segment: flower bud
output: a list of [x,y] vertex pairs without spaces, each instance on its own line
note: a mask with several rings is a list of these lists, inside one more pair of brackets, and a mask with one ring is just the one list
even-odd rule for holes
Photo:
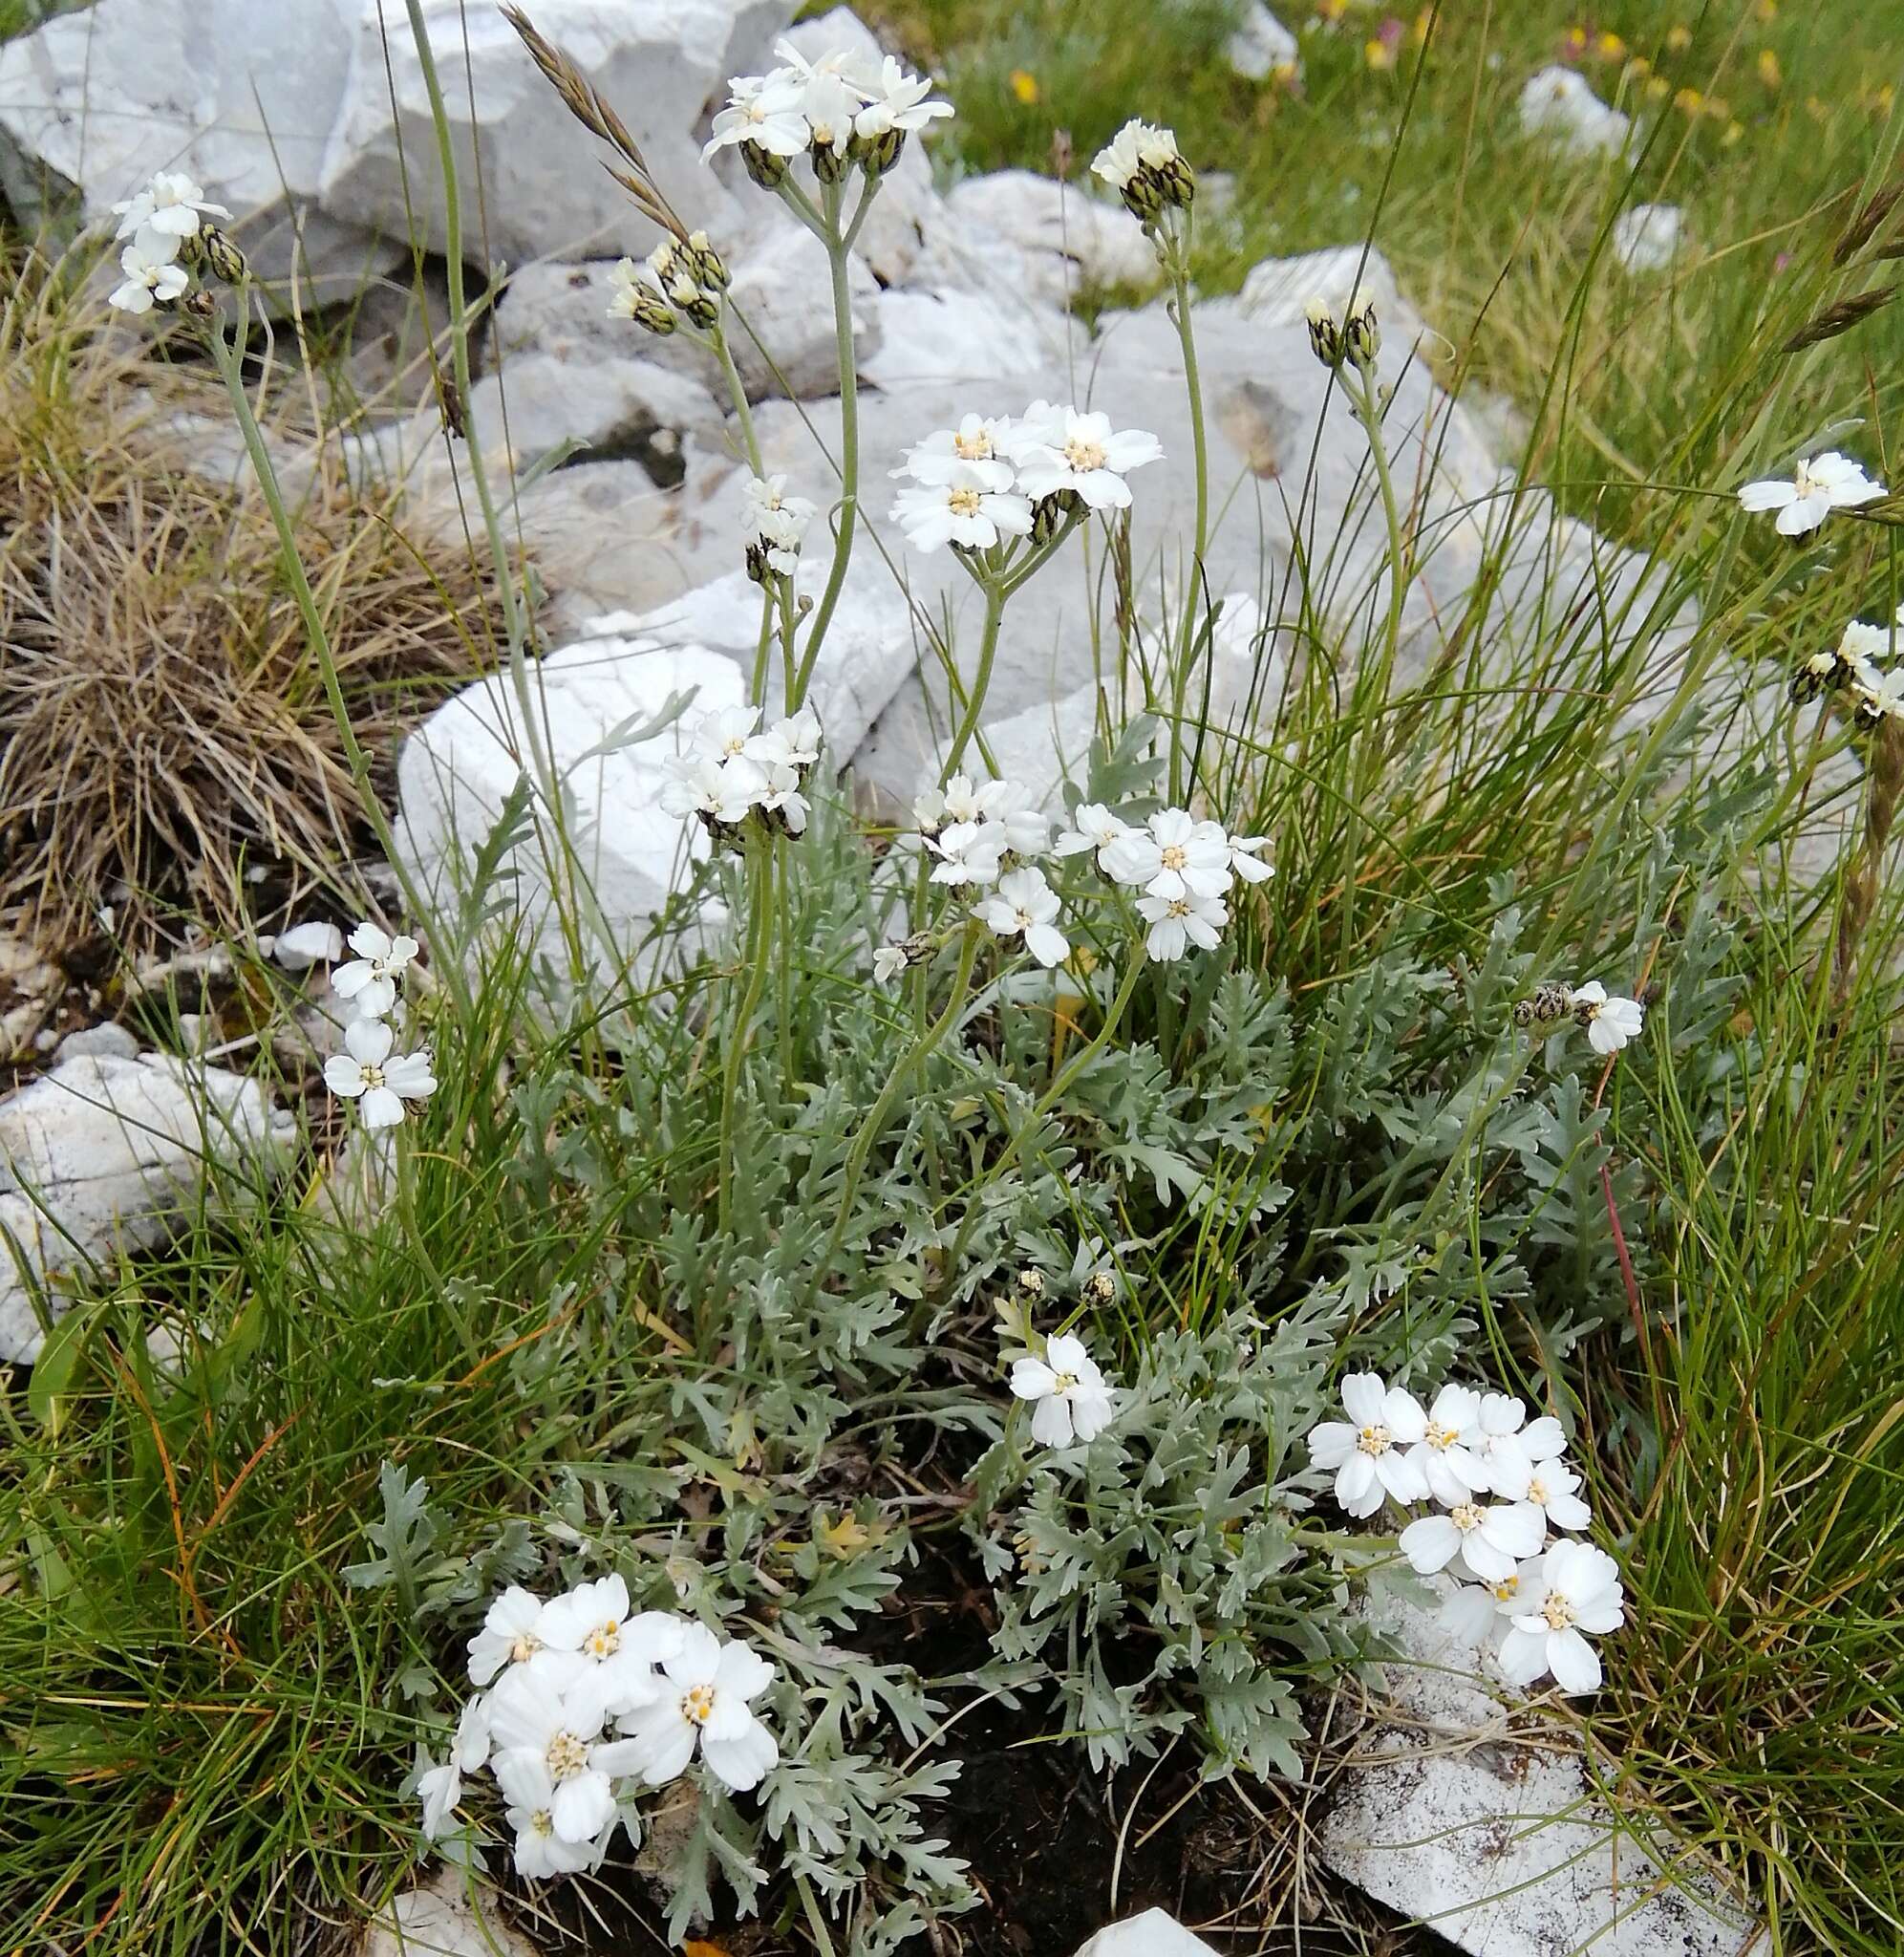
[[682,253],[691,267],[697,284],[717,292],[724,292],[729,286],[730,276],[722,259],[711,245],[705,231],[697,230],[689,236]]
[[[178,307],[192,316],[208,322],[217,316],[217,305],[210,293],[201,287],[189,290],[176,302]],[[156,302],[160,310],[166,309],[169,302],[160,299]]]
[[1359,366],[1366,367],[1373,364],[1380,346],[1380,338],[1373,298],[1364,295],[1351,307],[1342,330],[1343,342],[1348,355]]
[[816,178],[823,183],[835,184],[843,181],[851,165],[851,158],[847,152],[836,151],[831,143],[817,140],[811,146],[810,155]]
[[1576,1011],[1575,1001],[1571,987],[1556,981],[1543,981],[1528,999],[1516,1002],[1512,1014],[1515,1025],[1524,1028],[1536,1023],[1550,1024]]
[[1345,354],[1341,327],[1328,304],[1319,294],[1311,297],[1306,308],[1306,320],[1312,349],[1317,360],[1327,368],[1334,369],[1339,366]]
[[248,275],[248,265],[245,255],[228,234],[215,227],[205,226],[201,233],[205,262],[212,273],[227,285],[237,285]]
[[1116,1287],[1114,1279],[1109,1272],[1100,1271],[1092,1274],[1083,1286],[1083,1295],[1086,1301],[1095,1306],[1102,1307],[1107,1306],[1114,1300]]
[[1182,156],[1176,156],[1158,173],[1160,192],[1165,202],[1187,209],[1193,204],[1196,186],[1194,172]]
[[1125,207],[1145,225],[1154,224],[1161,215],[1166,202],[1161,179],[1147,167],[1141,167],[1121,186],[1121,196]]
[[738,146],[743,163],[749,177],[758,186],[770,191],[777,191],[787,176],[788,161],[753,141],[742,141]]

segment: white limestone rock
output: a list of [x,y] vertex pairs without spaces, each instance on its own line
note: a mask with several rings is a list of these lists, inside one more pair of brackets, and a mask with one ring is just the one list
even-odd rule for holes
[[118,1247],[146,1248],[165,1240],[182,1212],[198,1203],[210,1178],[215,1195],[241,1203],[248,1193],[245,1178],[276,1167],[296,1129],[293,1116],[273,1108],[260,1084],[231,1072],[149,1052],[137,1058],[97,1050],[68,1058],[0,1104],[0,1362],[32,1363],[44,1341],[32,1298],[41,1291],[54,1319],[66,1308],[54,1288],[60,1280],[111,1258]]
[[1186,1927],[1166,1910],[1155,1907],[1105,1926],[1081,1945],[1075,1957],[1215,1957],[1213,1947]]
[[136,1059],[141,1050],[139,1040],[131,1030],[116,1022],[108,1022],[74,1030],[61,1040],[56,1051],[59,1061],[89,1056],[104,1056],[122,1059]]
[[876,351],[859,362],[862,378],[882,390],[893,393],[915,385],[961,382],[1014,387],[1028,374],[1049,371],[1062,359],[1068,330],[1062,313],[1015,293],[914,289],[883,290],[875,303],[882,334]]
[[1300,69],[1300,52],[1296,38],[1262,0],[1249,0],[1226,44],[1226,55],[1232,69],[1247,80],[1263,81],[1282,69]]
[[79,186],[88,219],[100,219],[160,168],[186,171],[242,220],[238,233],[261,274],[282,277],[300,255],[318,297],[346,296],[365,274],[385,269],[402,253],[400,224],[381,242],[375,226],[353,217],[335,218],[314,208],[326,151],[345,96],[365,0],[301,0],[297,6],[264,7],[251,0],[99,0],[89,9],[57,14],[32,34],[0,47],[0,126],[32,159]]
[[345,949],[343,933],[335,924],[320,920],[292,926],[275,936],[270,945],[270,955],[289,972],[304,972],[318,964],[333,964],[343,959]]
[[1565,66],[1551,65],[1530,76],[1519,97],[1519,119],[1525,133],[1552,139],[1570,153],[1582,156],[1618,154],[1625,146],[1632,129],[1630,117],[1601,100],[1582,75]]
[[1059,308],[1085,287],[1155,286],[1161,278],[1156,254],[1136,218],[1122,205],[1029,170],[1007,170],[964,180],[945,199],[948,215],[982,255],[986,290],[1009,289]]
[[[440,72],[470,225],[466,249],[477,249],[474,191],[480,162],[490,253],[504,262],[648,249],[652,242],[626,194],[601,167],[602,145],[568,114],[500,11],[457,0],[425,0],[424,16]],[[533,13],[539,32],[571,56],[621,115],[664,195],[717,235],[733,229],[733,204],[698,162],[702,121],[729,75],[758,68],[793,13],[792,0],[540,0]],[[320,173],[323,207],[335,218],[402,236],[407,223],[401,158],[409,172],[409,203],[432,249],[443,249],[442,190],[427,95],[413,41],[396,10],[386,42],[374,4],[359,9],[343,102]]]
[[670,486],[681,480],[686,441],[717,439],[724,421],[720,408],[702,382],[641,356],[639,347],[621,355],[579,359],[561,352],[520,354],[475,384],[466,408],[487,459],[510,458],[518,467],[529,467],[565,444],[574,444],[577,462],[626,461],[638,462],[653,485]]
[[1370,1605],[1371,1617],[1399,1645],[1404,1658],[1385,1667],[1386,1703],[1396,1714],[1363,1732],[1316,1835],[1320,1858],[1336,1873],[1476,1957],[1557,1957],[1590,1949],[1598,1957],[1739,1957],[1763,1932],[1712,1875],[1662,1838],[1643,1845],[1644,1818],[1629,1812],[1616,1820],[1598,1791],[1615,1778],[1610,1762],[1593,1762],[1562,1731],[1516,1709],[1520,1695],[1482,1677],[1487,1661],[1426,1610],[1391,1596]]
[[487,1883],[445,1865],[417,1887],[398,1894],[366,1927],[360,1957],[540,1957],[540,1949],[503,1915],[496,1891]]

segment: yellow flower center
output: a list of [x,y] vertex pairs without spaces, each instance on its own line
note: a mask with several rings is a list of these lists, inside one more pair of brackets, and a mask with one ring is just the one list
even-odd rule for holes
[[1074,438],[1065,444],[1064,455],[1072,469],[1080,474],[1102,469],[1106,462],[1106,453],[1102,446],[1082,438]]
[[528,1631],[520,1631],[513,1638],[509,1647],[510,1659],[517,1663],[526,1662],[540,1646],[540,1640]]
[[1360,1428],[1357,1445],[1359,1452],[1372,1456],[1380,1455],[1387,1451],[1391,1442],[1390,1431],[1384,1424],[1373,1423]]
[[972,461],[990,459],[993,453],[993,445],[988,432],[982,429],[976,433],[969,436],[962,432],[954,432],[953,441],[954,451],[962,460]]
[[980,495],[977,490],[968,487],[961,487],[952,490],[949,499],[949,506],[956,516],[973,516],[979,512]]
[[1458,1529],[1465,1534],[1477,1529],[1483,1521],[1483,1512],[1479,1506],[1469,1501],[1456,1506],[1451,1512],[1450,1518]]
[[588,1653],[598,1659],[605,1659],[612,1655],[619,1649],[621,1629],[620,1622],[611,1620],[596,1627],[588,1633],[586,1643]]
[[553,1837],[554,1827],[551,1811],[546,1809],[534,1811],[529,1819],[529,1828],[531,1832],[546,1839]]
[[1459,1430],[1431,1421],[1426,1426],[1424,1438],[1429,1449],[1443,1453],[1455,1445],[1459,1438]]
[[1181,846],[1171,845],[1164,848],[1160,852],[1160,861],[1165,868],[1180,871],[1186,867],[1188,859],[1186,851]]
[[575,1735],[565,1731],[558,1731],[548,1740],[546,1752],[546,1760],[551,1778],[560,1782],[586,1772],[588,1764],[588,1746]]
[[1536,1477],[1530,1481],[1527,1499],[1538,1506],[1545,1507],[1550,1499],[1548,1489],[1543,1479]]
[[[1189,915],[1190,908],[1187,899],[1180,897],[1168,901],[1167,915],[1173,918],[1180,918]],[[1382,1430],[1385,1441],[1386,1430]]]
[[384,1086],[385,1076],[382,1067],[373,1064],[364,1064],[360,1069],[362,1083],[366,1088],[376,1088]]
[[1070,1372],[1057,1372],[1055,1376],[1054,1392],[1061,1394],[1074,1388],[1078,1383],[1077,1376]]
[[1517,1595],[1520,1585],[1520,1579],[1518,1573],[1511,1573],[1507,1577],[1496,1581],[1490,1587],[1497,1601],[1506,1602]]
[[715,1710],[716,1695],[712,1685],[702,1684],[690,1688],[681,1700],[682,1716],[696,1727],[703,1726]]
[[1556,1593],[1550,1593],[1543,1605],[1542,1614],[1550,1627],[1555,1631],[1562,1631],[1570,1627],[1574,1622],[1575,1614],[1572,1604],[1564,1597]]

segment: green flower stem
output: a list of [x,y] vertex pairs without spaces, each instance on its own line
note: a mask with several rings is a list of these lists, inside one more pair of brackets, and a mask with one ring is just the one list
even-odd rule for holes
[[893,1104],[924,1060],[949,1035],[968,999],[973,972],[984,929],[974,918],[967,922],[961,943],[959,963],[948,1002],[938,1019],[926,1028],[897,1063],[850,1146],[839,1192],[836,1196],[837,1215],[825,1248],[815,1268],[815,1283],[823,1279],[842,1244],[853,1213],[853,1201],[870,1151],[884,1127]]
[[1180,339],[1190,417],[1195,484],[1195,507],[1191,576],[1183,600],[1178,651],[1173,677],[1170,744],[1170,779],[1173,799],[1181,800],[1185,789],[1181,777],[1182,736],[1189,686],[1191,656],[1197,637],[1192,627],[1203,584],[1209,523],[1209,471],[1206,424],[1190,305],[1188,262],[1191,218],[1187,207],[1183,214],[1183,232],[1173,247],[1171,273],[1174,289],[1173,313]]
[[775,598],[771,586],[762,586],[761,617],[749,698],[753,704],[764,708],[768,664],[772,646],[775,615]]
[[747,840],[749,931],[744,985],[739,1007],[726,1024],[720,1114],[718,1212],[719,1228],[729,1228],[731,1214],[734,1121],[739,1080],[773,944],[775,914],[772,853],[766,839],[754,833]]
[[[1377,670],[1380,681],[1378,701],[1385,699],[1399,649],[1404,601],[1409,575],[1406,548],[1382,428],[1381,412],[1372,365],[1356,367],[1359,383],[1347,388],[1367,436],[1388,533],[1390,591],[1382,655]],[[1362,674],[1358,676],[1358,693],[1361,692]]]
[[755,477],[764,477],[765,473],[748,399],[725,333],[717,319],[707,337],[718,359],[729,392],[750,466]]
[[837,348],[841,409],[841,486],[840,514],[831,570],[812,622],[785,711],[793,714],[803,701],[823,644],[839,601],[852,549],[857,524],[859,458],[856,363],[849,284],[850,237],[858,228],[876,191],[876,182],[867,183],[849,233],[841,232],[842,186],[824,185],[825,244],[829,259]]
[[995,660],[1007,591],[1003,578],[986,581],[986,611],[977,666],[964,713],[940,775],[941,785],[956,772],[962,757],[974,733],[987,693]]

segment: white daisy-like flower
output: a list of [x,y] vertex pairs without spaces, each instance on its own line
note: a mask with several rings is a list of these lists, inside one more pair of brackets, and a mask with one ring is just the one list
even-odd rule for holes
[[1205,899],[1223,896],[1232,881],[1230,842],[1219,824],[1195,819],[1183,809],[1165,809],[1152,816],[1145,830],[1131,830],[1108,849],[1103,859],[1115,880],[1160,898],[1196,897]]
[[704,162],[723,148],[751,142],[771,155],[792,158],[806,151],[812,139],[803,108],[804,87],[800,76],[782,69],[767,76],[743,76],[731,79],[729,103],[714,117],[711,139],[701,151]]
[[[1464,1643],[1477,1647],[1485,1644],[1497,1645],[1507,1633],[1512,1614],[1523,1607],[1521,1600],[1530,1584],[1540,1577],[1545,1559],[1537,1556],[1517,1564],[1512,1571],[1490,1581],[1463,1581],[1444,1599],[1439,1615],[1441,1623]],[[1471,1575],[1464,1559],[1458,1557],[1449,1567],[1449,1574]]]
[[1782,534],[1796,537],[1816,528],[1834,508],[1858,506],[1885,496],[1885,486],[1867,476],[1860,465],[1834,450],[1797,463],[1791,478],[1758,481],[1744,485],[1738,493],[1743,508],[1752,512],[1777,510],[1776,529]]
[[468,1670],[473,1684],[487,1687],[507,1665],[526,1663],[545,1646],[539,1631],[545,1605],[542,1600],[523,1586],[511,1585],[493,1601],[486,1611],[482,1628],[468,1643]]
[[1069,943],[1055,922],[1059,914],[1059,900],[1038,869],[1022,867],[1002,876],[995,894],[976,906],[976,915],[1000,938],[1022,935],[1026,950],[1045,968],[1056,967],[1069,955]]
[[1854,681],[1851,690],[1852,705],[1860,720],[1868,724],[1874,724],[1886,719],[1904,719],[1904,669],[1882,674],[1869,668],[1867,674]]
[[817,70],[802,86],[802,108],[809,129],[809,149],[814,152],[829,152],[835,157],[844,157],[855,134],[855,119],[864,105],[864,94],[837,74]]
[[911,546],[928,552],[952,545],[972,550],[995,547],[1004,536],[1027,536],[1033,528],[1033,507],[1024,494],[993,486],[995,479],[980,465],[961,463],[946,468],[942,482],[914,484],[898,492],[891,511]]
[[1270,838],[1262,836],[1229,836],[1230,868],[1243,882],[1259,885],[1275,875],[1274,866],[1262,861],[1257,852],[1268,846]]
[[1599,981],[1592,981],[1573,990],[1575,1011],[1587,1028],[1592,1049],[1604,1056],[1615,1054],[1639,1036],[1643,1025],[1643,1007],[1633,999],[1609,995]]
[[[717,824],[741,821],[752,805],[751,792],[744,792],[737,805],[736,790],[745,786],[729,776],[729,764],[712,755],[670,756],[665,763],[668,778],[662,785],[658,802],[665,812],[682,818],[702,818]],[[749,763],[750,778],[765,779]]]
[[750,475],[742,489],[745,534],[750,549],[759,548],[769,568],[784,575],[792,576],[798,568],[798,553],[817,508],[808,499],[785,494],[786,475],[781,474],[766,478]]
[[398,980],[419,954],[419,943],[414,936],[400,934],[393,935],[367,920],[352,930],[347,944],[357,956],[331,973],[331,988],[341,998],[353,1002],[359,1018],[379,1019],[390,1013],[396,1000]]
[[1137,909],[1149,926],[1145,942],[1149,956],[1162,963],[1183,958],[1191,944],[1205,950],[1214,949],[1220,941],[1222,929],[1230,919],[1225,900],[1187,892],[1181,896],[1166,898],[1145,893],[1137,900]]
[[1555,1543],[1546,1554],[1539,1578],[1525,1583],[1511,1625],[1497,1659],[1503,1675],[1512,1684],[1527,1687],[1548,1673],[1570,1694],[1595,1690],[1602,1679],[1601,1662],[1587,1637],[1609,1634],[1624,1622],[1623,1591],[1616,1560],[1594,1545],[1568,1539]]
[[996,825],[1004,830],[1007,848],[1024,856],[1044,851],[1050,838],[1051,819],[1034,804],[1030,789],[1025,785],[1000,777],[963,793],[958,790],[963,778],[955,776],[946,785],[947,812],[956,820],[983,820]]
[[889,983],[908,968],[909,961],[904,947],[894,945],[882,945],[874,949],[872,965],[874,980],[880,984]]
[[756,706],[736,706],[712,710],[700,717],[690,733],[690,744],[692,753],[727,761],[746,754],[759,718],[759,708]]
[[1444,1568],[1459,1555],[1477,1577],[1489,1581],[1511,1574],[1518,1560],[1538,1554],[1546,1538],[1545,1519],[1538,1509],[1527,1503],[1483,1503],[1469,1498],[1444,1513],[1434,1513],[1411,1522],[1400,1535],[1399,1546],[1418,1574],[1432,1574]]
[[170,304],[182,296],[190,280],[185,267],[175,262],[176,238],[143,232],[120,253],[121,283],[109,294],[109,306],[136,316],[146,313],[159,304]]
[[627,1680],[612,1680],[598,1667],[585,1667],[562,1685],[531,1664],[507,1670],[489,1695],[494,1774],[510,1804],[534,1812],[546,1805],[555,1837],[568,1843],[591,1842],[614,1817],[613,1778],[638,1770],[640,1755],[632,1741],[601,1739],[612,1692]]
[[998,448],[1003,422],[968,412],[955,429],[936,430],[909,450],[903,464],[889,472],[891,477],[928,485],[944,485],[954,474],[980,481],[995,492],[1012,488],[1015,469]]
[[524,1754],[513,1768],[504,1821],[515,1833],[513,1851],[515,1869],[523,1877],[539,1880],[588,1870],[599,1865],[614,1824],[613,1815],[592,1840],[568,1840],[558,1832],[553,1812],[559,1785],[534,1754]]
[[623,256],[610,269],[609,276],[610,293],[607,312],[610,318],[640,319],[654,307],[664,303],[662,294],[643,274],[642,270],[631,257]]
[[1098,868],[1107,875],[1114,875],[1111,857],[1118,844],[1132,833],[1129,826],[1103,805],[1082,804],[1074,812],[1071,828],[1060,832],[1053,844],[1053,853],[1062,858],[1093,850]]
[[142,231],[158,234],[158,239],[170,240],[173,252],[179,241],[198,236],[205,218],[229,221],[233,213],[227,208],[207,199],[203,187],[182,172],[160,171],[137,195],[111,207],[120,220],[115,235],[119,240],[138,237]]
[[855,132],[864,139],[873,140],[890,131],[912,133],[926,129],[935,119],[952,116],[952,105],[931,96],[931,80],[910,74],[899,60],[889,54],[885,56],[879,76],[867,78],[862,87],[868,99],[855,118]]
[[464,1705],[446,1762],[429,1767],[417,1779],[416,1791],[423,1808],[423,1834],[434,1841],[447,1829],[462,1793],[462,1774],[479,1771],[489,1759],[491,1739],[487,1700],[479,1694]]
[[[1067,407],[1052,412],[1042,441],[1021,448],[1017,462],[1018,488],[1034,500],[1064,491],[1074,492],[1093,510],[1127,507],[1133,500],[1125,477],[1130,471],[1162,459],[1164,451],[1156,437],[1143,430],[1113,431],[1107,415]],[[1037,405],[1026,418],[1028,422],[1038,418]]]
[[1336,1473],[1335,1497],[1349,1515],[1362,1518],[1377,1512],[1387,1495],[1405,1504],[1426,1498],[1427,1483],[1407,1452],[1425,1435],[1426,1415],[1414,1396],[1401,1387],[1389,1388],[1380,1374],[1368,1372],[1345,1376],[1340,1388],[1348,1422],[1320,1422],[1307,1439],[1314,1467]]
[[1002,871],[1001,858],[1009,843],[1002,826],[989,822],[954,822],[926,839],[928,848],[940,858],[930,876],[932,882],[954,887],[995,884]]
[[1519,1398],[1497,1393],[1483,1394],[1475,1430],[1466,1444],[1488,1476],[1487,1487],[1498,1491],[1504,1478],[1524,1464],[1530,1470],[1537,1463],[1554,1460],[1563,1453],[1566,1444],[1564,1430],[1556,1418],[1543,1415],[1529,1424],[1525,1405]]
[[774,52],[784,67],[775,73],[803,85],[823,77],[846,81],[861,95],[869,93],[862,78],[858,56],[854,50],[837,46],[817,58],[808,57],[788,35],[776,42]]
[[779,815],[791,836],[804,835],[811,807],[802,790],[802,777],[798,769],[787,763],[775,762],[765,764],[765,779],[755,799],[755,804],[763,813]]
[[812,765],[818,759],[823,727],[815,711],[803,706],[795,715],[783,719],[747,740],[742,750],[747,758],[761,764],[803,767]]
[[698,1749],[705,1765],[731,1792],[745,1792],[756,1786],[780,1759],[777,1741],[759,1720],[751,1704],[773,1682],[774,1667],[742,1641],[723,1641],[700,1624],[687,1624],[678,1650],[662,1661],[656,1699],[622,1723],[634,1771],[651,1786],[672,1781],[686,1770]]
[[1591,1510],[1576,1492],[1582,1485],[1582,1476],[1562,1459],[1537,1463],[1515,1461],[1505,1464],[1495,1478],[1495,1491],[1509,1502],[1528,1504],[1541,1511],[1549,1524],[1557,1530],[1581,1531],[1591,1526]]
[[685,1625],[678,1617],[653,1610],[631,1615],[627,1584],[619,1575],[612,1575],[582,1583],[543,1606],[535,1630],[543,1647],[550,1651],[578,1653],[598,1669],[588,1688],[600,1695],[610,1715],[617,1714],[649,1703],[653,1695],[652,1667],[679,1647]]
[[358,1100],[360,1118],[367,1129],[379,1129],[399,1125],[406,1115],[405,1102],[425,1100],[438,1086],[427,1049],[393,1057],[394,1035],[389,1024],[381,1020],[358,1018],[345,1029],[346,1053],[328,1058],[323,1071],[327,1086],[340,1097]]
[[1488,1470],[1470,1445],[1477,1436],[1482,1396],[1474,1389],[1451,1384],[1443,1387],[1428,1411],[1424,1434],[1410,1452],[1421,1472],[1434,1498],[1450,1507],[1470,1501],[1475,1494],[1488,1489]]
[[1122,193],[1141,167],[1166,168],[1177,159],[1179,153],[1172,130],[1131,119],[1121,128],[1110,143],[1099,152],[1092,164],[1093,174]]
[[1059,1448],[1091,1440],[1108,1425],[1116,1412],[1112,1391],[1080,1338],[1073,1334],[1059,1334],[1047,1339],[1044,1358],[1022,1357],[1014,1364],[1010,1384],[1014,1396],[1034,1403],[1031,1429],[1033,1437],[1042,1445]]

